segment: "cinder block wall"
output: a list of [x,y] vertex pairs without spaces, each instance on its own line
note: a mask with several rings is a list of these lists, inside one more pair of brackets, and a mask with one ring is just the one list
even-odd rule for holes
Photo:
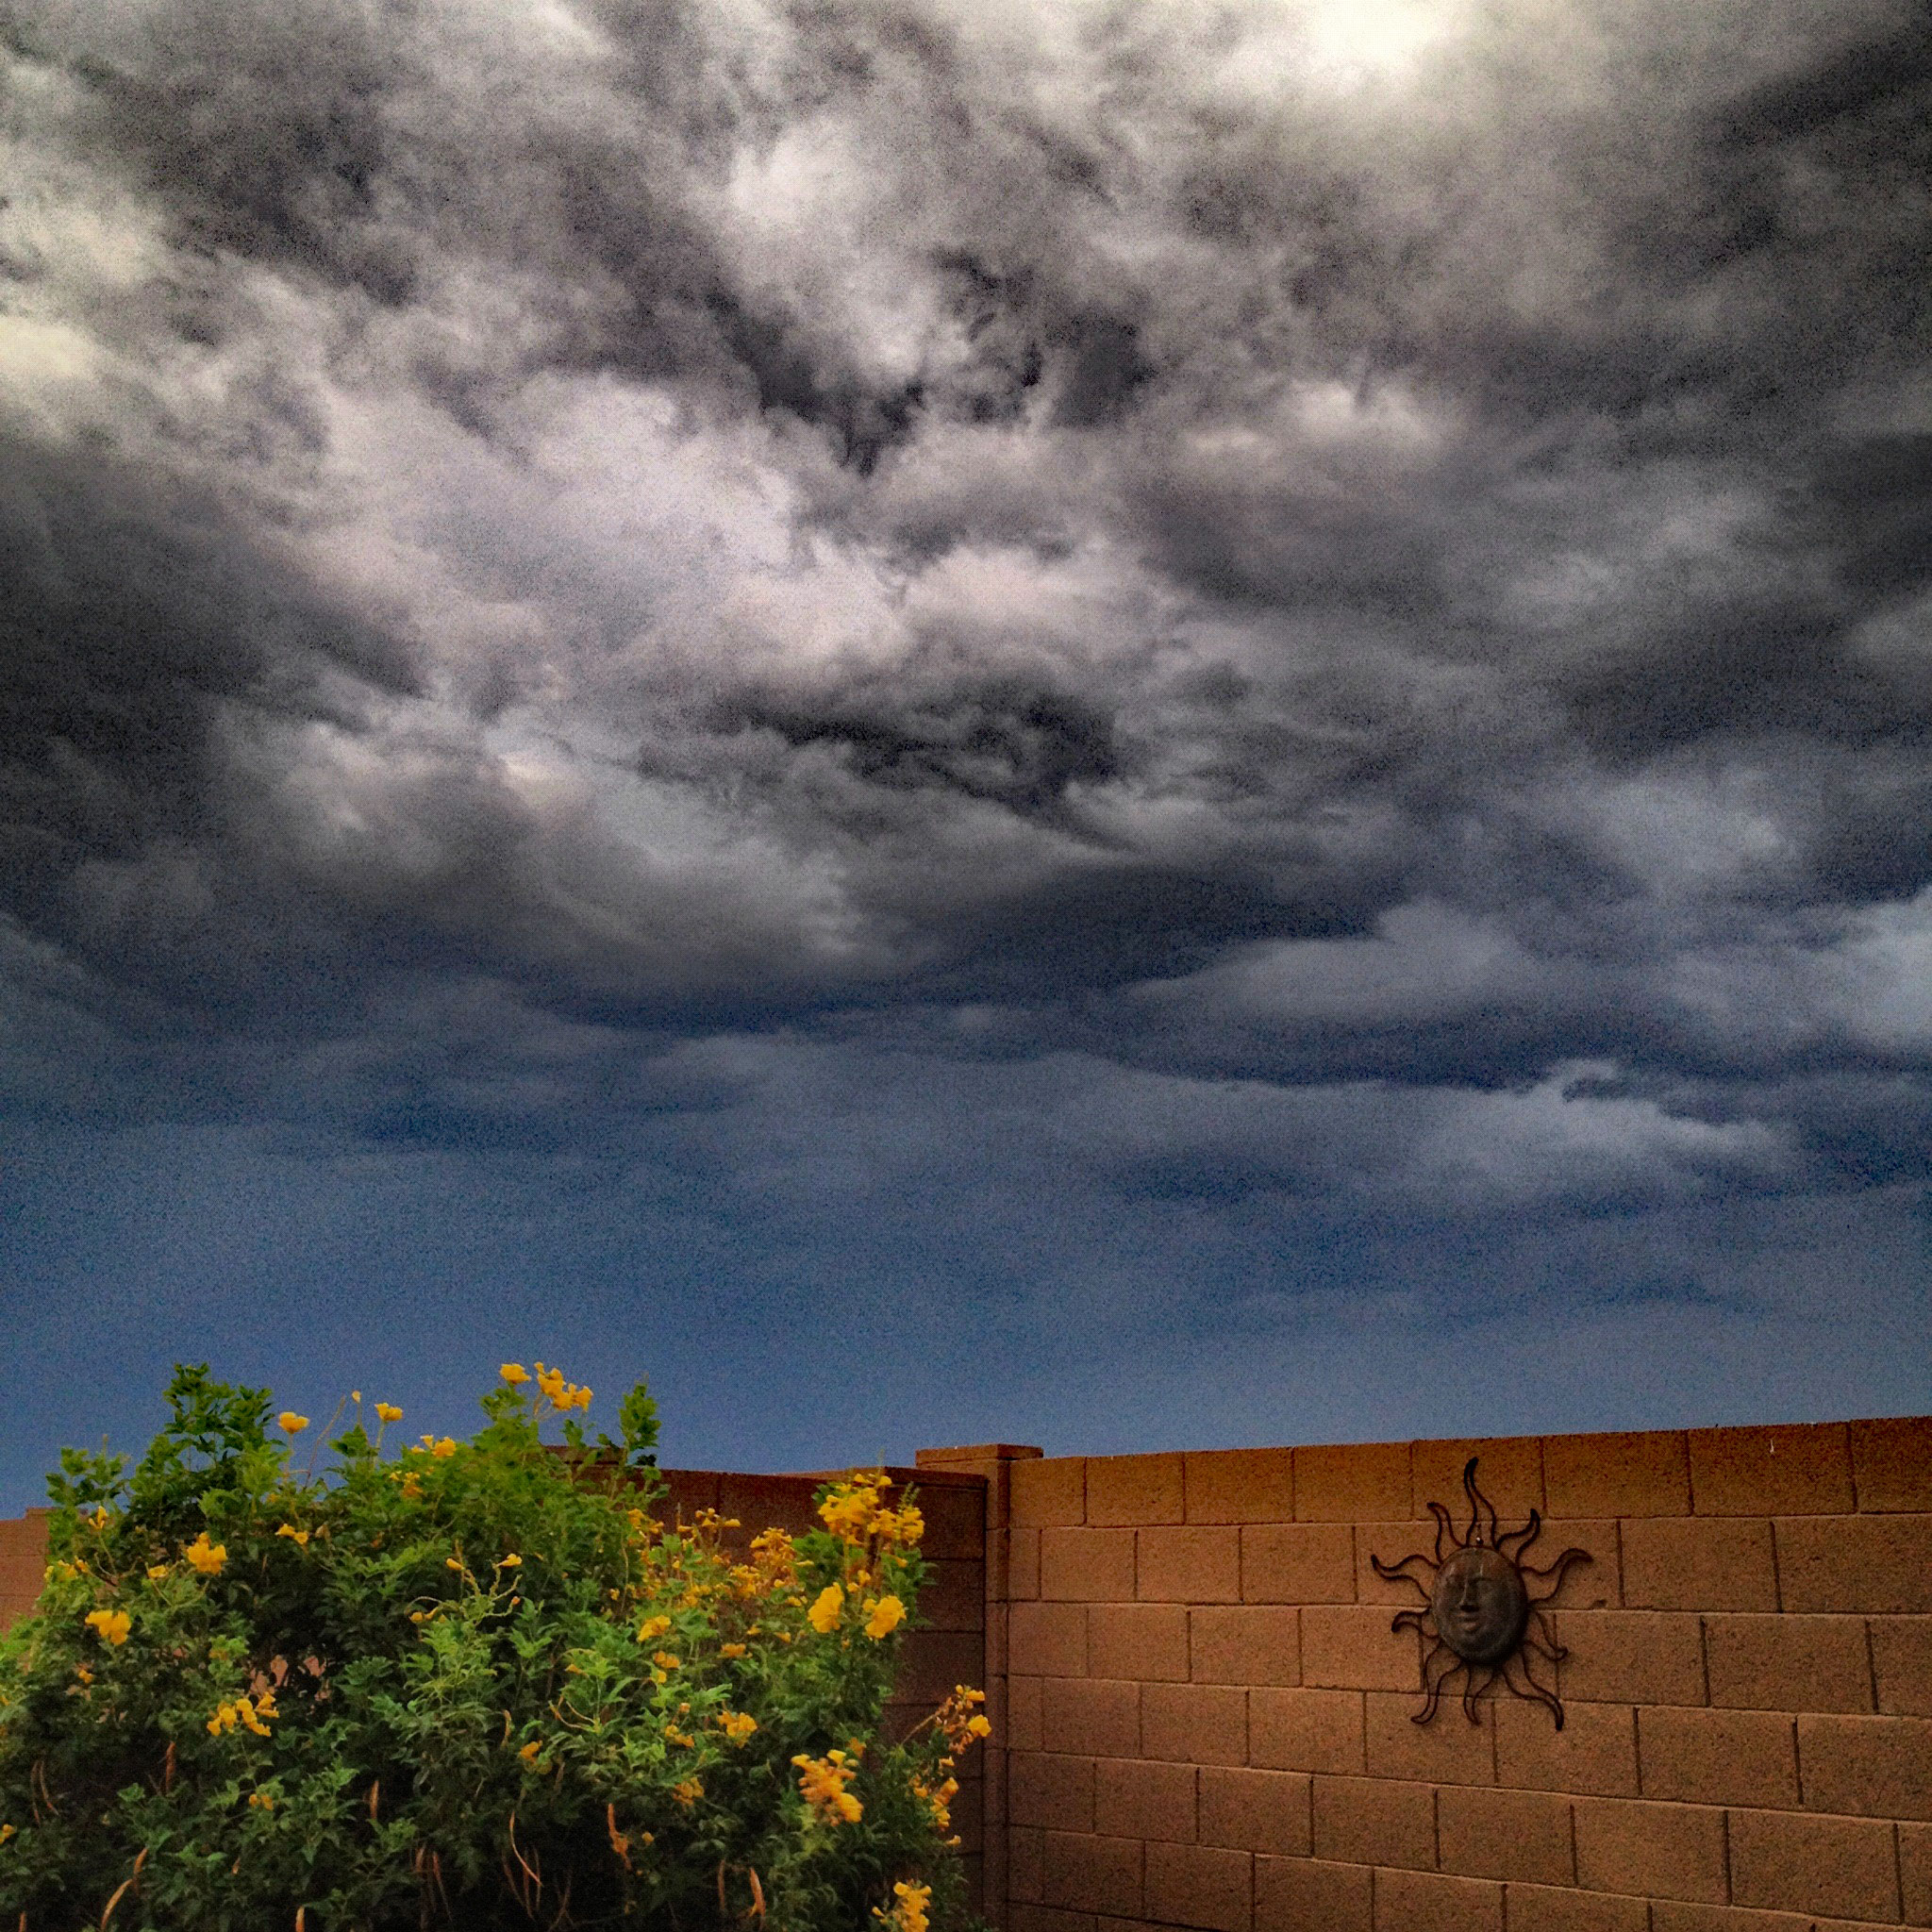
[[[1012,1932],[1143,1932],[1151,1926],[1237,1932],[1805,1932],[1932,1924],[1932,1419],[1825,1425],[1007,1461],[1007,1521],[987,1491],[1008,1599],[1004,1709],[1005,1921]],[[1376,1578],[1368,1560],[1432,1547],[1431,1498],[1456,1507],[1468,1456],[1507,1522],[1540,1508],[1549,1524],[1530,1563],[1574,1543],[1593,1553],[1555,1601],[1567,1724],[1506,1693],[1482,1699],[1473,1726],[1454,1701],[1417,1727],[1418,1638],[1388,1627],[1411,1592]]]

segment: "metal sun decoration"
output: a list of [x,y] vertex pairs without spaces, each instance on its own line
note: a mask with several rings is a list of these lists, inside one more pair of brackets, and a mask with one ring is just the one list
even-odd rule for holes
[[[1424,1707],[1410,1721],[1424,1725],[1435,1716],[1442,1689],[1459,1672],[1467,1673],[1461,1705],[1472,1724],[1479,1721],[1474,1700],[1499,1678],[1514,1694],[1547,1706],[1559,1731],[1565,1720],[1561,1701],[1532,1676],[1524,1652],[1532,1651],[1555,1664],[1566,1657],[1541,1607],[1557,1594],[1571,1566],[1594,1561],[1586,1550],[1566,1548],[1546,1570],[1525,1566],[1520,1558],[1541,1531],[1541,1515],[1533,1507],[1523,1529],[1501,1532],[1496,1509],[1475,1485],[1476,1457],[1466,1463],[1462,1481],[1472,1510],[1468,1533],[1458,1537],[1447,1508],[1433,1500],[1426,1506],[1438,1524],[1433,1560],[1419,1552],[1391,1565],[1371,1555],[1374,1574],[1386,1580],[1406,1580],[1424,1597],[1428,1608],[1403,1610],[1392,1619],[1391,1630],[1412,1629],[1435,1641],[1422,1657]],[[1531,1579],[1550,1585],[1539,1597],[1530,1595]],[[1418,1564],[1430,1573],[1427,1581],[1410,1572]],[[1455,1546],[1445,1557],[1444,1535]]]

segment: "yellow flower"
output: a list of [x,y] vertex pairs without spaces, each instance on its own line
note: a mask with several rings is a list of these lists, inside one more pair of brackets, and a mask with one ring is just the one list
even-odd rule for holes
[[92,1685],[94,1680],[94,1673],[85,1665],[76,1665],[75,1670],[75,1674],[79,1682],[84,1685]]
[[721,1645],[720,1656],[725,1658],[740,1658],[747,1655],[747,1646],[741,1642],[727,1642]]
[[291,1410],[284,1410],[277,1417],[278,1425],[291,1437],[304,1431],[309,1424],[309,1419]]
[[906,1616],[905,1605],[896,1595],[889,1594],[875,1601],[868,1599],[865,1606],[868,1615],[864,1626],[865,1634],[874,1641],[882,1640],[891,1632]]
[[285,1523],[279,1526],[275,1534],[277,1538],[284,1538],[291,1541],[300,1548],[305,1547],[312,1533],[306,1529],[299,1529],[292,1525]]
[[183,1551],[184,1558],[202,1575],[212,1575],[220,1572],[226,1560],[225,1544],[211,1543],[205,1530]]
[[533,1740],[522,1746],[519,1755],[525,1766],[534,1767],[541,1751],[541,1741]]
[[499,1560],[497,1568],[511,1568],[521,1566],[523,1560],[520,1555],[513,1553],[508,1553]]
[[857,1822],[862,1814],[862,1803],[845,1789],[857,1774],[857,1766],[849,1761],[845,1751],[834,1749],[822,1758],[795,1755],[790,1761],[801,1771],[800,1790],[816,1820],[834,1826],[842,1822]]
[[400,1422],[405,1414],[402,1408],[393,1405],[378,1401],[375,1405],[375,1411],[380,1422],[385,1424]]
[[927,1932],[929,1922],[928,1911],[931,1890],[929,1886],[899,1881],[894,1884],[895,1904],[890,1912],[878,1907],[874,1907],[874,1917],[892,1932]]
[[873,1516],[876,1497],[871,1490],[855,1485],[840,1485],[819,1505],[819,1513],[828,1530],[851,1541],[862,1541]]
[[501,1365],[499,1373],[502,1380],[511,1388],[517,1388],[528,1382],[531,1378],[528,1371],[520,1363],[508,1362]]
[[441,1459],[450,1457],[456,1454],[458,1445],[453,1439],[445,1437],[429,1444],[429,1452],[433,1457]]
[[682,1780],[672,1789],[672,1797],[681,1806],[687,1808],[692,1807],[705,1792],[700,1779],[692,1777]]
[[100,1608],[90,1612],[84,1619],[85,1624],[95,1629],[101,1639],[112,1646],[117,1647],[126,1642],[131,1625],[129,1613],[120,1609]]
[[158,1581],[163,1579],[170,1574],[171,1566],[164,1562],[149,1566],[145,1573],[149,1580]]
[[991,1727],[990,1721],[982,1714],[976,1714],[968,1721],[965,1728],[970,1736],[976,1739],[984,1739],[990,1735]]
[[660,1669],[667,1672],[679,1668],[682,1659],[675,1655],[661,1650],[653,1654],[652,1661]]
[[738,1713],[725,1710],[719,1715],[718,1724],[732,1743],[741,1745],[759,1728],[756,1719],[747,1713]]
[[844,1593],[840,1585],[832,1584],[826,1586],[820,1593],[808,1613],[808,1620],[815,1630],[823,1634],[829,1634],[839,1624],[844,1601]]
[[638,1634],[638,1642],[649,1641],[662,1635],[672,1627],[672,1618],[662,1615],[656,1615],[647,1619],[641,1624]]
[[275,1799],[270,1793],[256,1791],[249,1794],[248,1802],[251,1807],[270,1810],[274,1809]]

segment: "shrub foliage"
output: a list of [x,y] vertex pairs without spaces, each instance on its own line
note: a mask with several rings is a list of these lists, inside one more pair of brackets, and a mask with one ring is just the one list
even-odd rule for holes
[[[399,1928],[766,1926],[772,1932],[918,1932],[960,1919],[962,1887],[946,1813],[958,1755],[986,1728],[965,1686],[909,1740],[880,1735],[897,1641],[924,1575],[917,1505],[892,1507],[882,1474],[858,1474],[819,1491],[821,1530],[743,1536],[710,1511],[687,1525],[658,1520],[655,1408],[641,1386],[622,1406],[619,1441],[587,1441],[576,1417],[591,1394],[542,1365],[507,1364],[473,1441],[426,1438],[394,1456],[382,1440],[402,1412],[383,1403],[332,1435],[197,1367],[178,1369],[167,1393],[173,1417],[139,1463],[69,1451],[52,1480],[51,1563],[39,1610],[0,1643],[0,1923],[47,1932],[99,1925],[187,1932],[385,1932]],[[547,1447],[540,1430],[555,1417],[567,1441]]]

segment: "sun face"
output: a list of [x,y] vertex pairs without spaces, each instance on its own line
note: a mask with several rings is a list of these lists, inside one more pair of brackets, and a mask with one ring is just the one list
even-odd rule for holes
[[[1524,1565],[1521,1558],[1541,1533],[1541,1518],[1534,1507],[1523,1529],[1502,1532],[1494,1507],[1475,1485],[1478,1457],[1471,1457],[1462,1474],[1471,1510],[1468,1531],[1458,1536],[1447,1508],[1433,1500],[1426,1506],[1438,1524],[1433,1560],[1420,1552],[1388,1565],[1373,1554],[1370,1560],[1378,1577],[1407,1582],[1424,1597],[1428,1608],[1402,1610],[1392,1620],[1391,1630],[1414,1629],[1424,1642],[1422,1664],[1424,1705],[1411,1721],[1423,1725],[1434,1718],[1443,1688],[1459,1673],[1465,1674],[1461,1705],[1471,1723],[1478,1722],[1474,1700],[1499,1679],[1513,1693],[1547,1706],[1559,1731],[1564,1724],[1563,1705],[1530,1674],[1526,1651],[1558,1663],[1565,1655],[1541,1607],[1555,1596],[1570,1568],[1594,1559],[1582,1549],[1567,1548],[1544,1570]],[[1548,1586],[1533,1595],[1531,1583]]]

